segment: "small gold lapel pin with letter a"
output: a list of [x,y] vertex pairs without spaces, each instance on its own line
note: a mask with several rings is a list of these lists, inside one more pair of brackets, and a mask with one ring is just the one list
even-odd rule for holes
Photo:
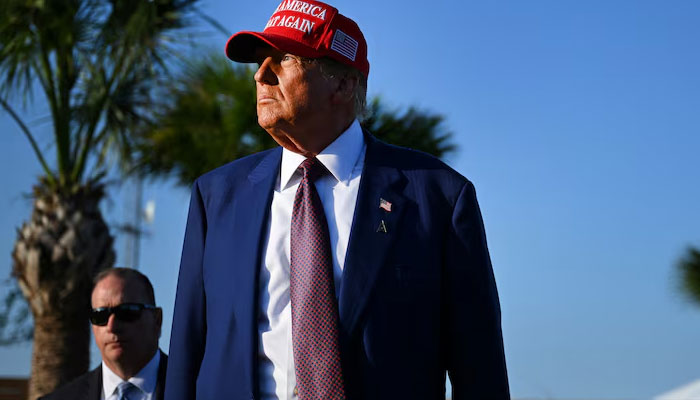
[[382,219],[376,231],[377,232],[385,233],[386,235],[387,231],[386,225],[383,219]]

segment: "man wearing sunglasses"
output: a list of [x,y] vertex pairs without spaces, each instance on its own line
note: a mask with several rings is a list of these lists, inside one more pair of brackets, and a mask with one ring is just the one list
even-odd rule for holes
[[102,364],[44,398],[48,400],[76,399],[85,400],[162,400],[163,396],[167,357],[158,347],[162,321],[162,309],[156,306],[153,287],[145,275],[135,270],[127,268],[113,268],[101,272],[95,279],[91,299],[90,321],[97,346],[101,352]]

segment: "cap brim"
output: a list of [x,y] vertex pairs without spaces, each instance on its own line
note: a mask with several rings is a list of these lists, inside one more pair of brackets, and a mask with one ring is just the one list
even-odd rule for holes
[[258,32],[246,31],[242,31],[231,36],[227,42],[225,51],[228,58],[237,62],[248,63],[257,62],[256,50],[261,47],[265,47],[269,46],[281,51],[288,52],[297,56],[314,58],[321,57],[321,53],[292,39],[277,35]]

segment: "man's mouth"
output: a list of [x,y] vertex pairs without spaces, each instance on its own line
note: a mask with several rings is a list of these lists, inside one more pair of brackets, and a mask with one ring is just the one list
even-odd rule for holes
[[259,95],[257,99],[258,104],[262,103],[271,102],[276,100],[273,96],[267,95]]
[[107,342],[107,345],[112,345],[121,346],[126,342],[122,339],[118,338],[117,339],[109,340],[111,341]]

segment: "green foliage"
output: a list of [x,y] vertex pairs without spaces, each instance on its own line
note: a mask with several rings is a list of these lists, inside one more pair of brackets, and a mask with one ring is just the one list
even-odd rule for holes
[[[151,175],[175,174],[182,185],[190,185],[195,178],[210,170],[241,157],[276,146],[270,136],[257,124],[255,83],[253,78],[255,70],[232,62],[221,55],[212,54],[190,64],[183,74],[169,86],[167,96],[172,101],[159,112],[153,123],[141,132],[139,152],[142,158],[139,167]],[[411,107],[402,114],[386,109],[378,98],[369,104],[369,116],[362,124],[379,138],[390,143],[413,148],[441,157],[456,149],[451,140],[451,133],[444,130],[442,116],[423,112]]]
[[[13,117],[31,145],[44,171],[43,181],[51,190],[69,192],[104,171],[106,155],[112,153],[125,165],[129,163],[133,154],[130,133],[150,118],[150,106],[156,98],[154,90],[165,77],[165,61],[175,54],[177,33],[188,24],[186,17],[196,0],[3,0],[0,4],[0,95],[0,105]],[[33,100],[29,96],[37,82],[49,107],[53,130],[52,148],[55,152],[56,165],[49,165],[47,156],[40,150],[34,135],[11,105],[12,97],[21,97],[25,106]]]
[[680,284],[682,292],[692,301],[700,306],[700,252],[697,248],[689,247],[686,253],[678,263],[678,268],[680,275]]
[[362,123],[363,127],[371,132],[378,138],[389,143],[422,151],[441,158],[456,150],[456,145],[451,142],[452,133],[445,130],[443,125],[444,117],[441,115],[422,112],[412,106],[402,114],[388,110],[382,105],[379,99],[375,97],[369,105],[368,116]]
[[159,111],[155,123],[142,133],[141,164],[143,170],[150,174],[160,175],[174,172],[183,185],[189,185],[199,175],[235,159],[275,146],[275,142],[269,136],[257,123],[256,110],[256,95],[253,77],[255,71],[245,66],[236,65],[224,57],[211,55],[189,65],[180,78],[171,85],[166,96],[173,102]]

